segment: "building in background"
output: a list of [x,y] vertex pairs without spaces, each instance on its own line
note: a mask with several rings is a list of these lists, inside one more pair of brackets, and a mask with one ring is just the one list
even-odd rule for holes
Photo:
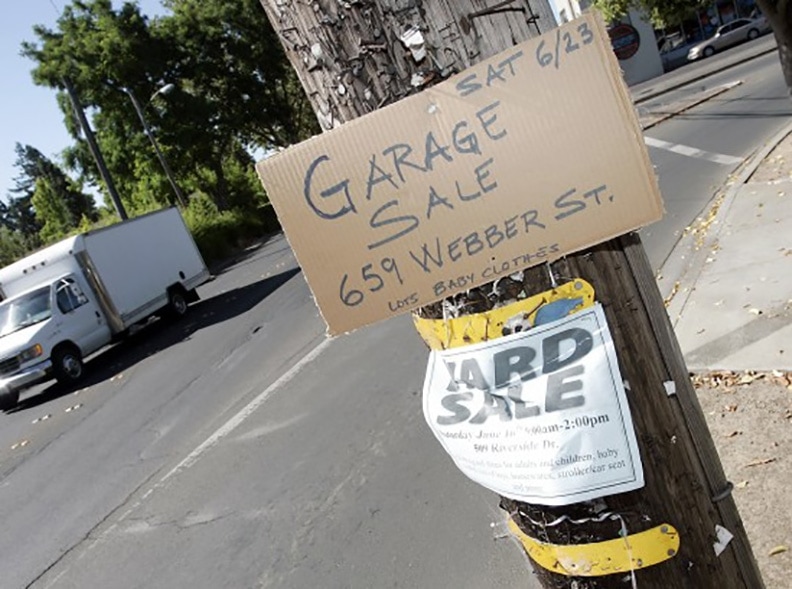
[[[625,81],[630,86],[663,74],[664,70],[654,30],[648,19],[643,17],[639,11],[631,9],[628,14],[617,22],[609,23],[608,29],[614,51],[619,61]],[[588,0],[551,0],[554,4],[559,23],[567,22],[576,18],[589,8],[592,3]]]
[[[633,8],[620,22],[610,23],[609,30],[614,48],[628,85],[636,84],[677,68],[688,63],[687,55],[691,46],[713,36],[718,28],[739,18],[757,18],[762,17],[754,0],[716,0],[680,25],[659,30],[654,29],[649,19]],[[594,4],[591,0],[550,0],[553,11],[559,24],[575,19]]]

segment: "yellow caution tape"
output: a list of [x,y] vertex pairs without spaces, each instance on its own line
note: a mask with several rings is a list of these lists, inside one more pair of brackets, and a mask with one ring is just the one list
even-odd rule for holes
[[645,531],[619,538],[590,544],[560,545],[541,542],[528,536],[510,519],[508,523],[511,531],[520,541],[532,560],[545,569],[559,575],[587,577],[610,575],[643,569],[670,559],[678,553],[680,542],[678,531],[670,524],[663,524]]
[[581,279],[575,279],[553,289],[486,312],[447,319],[428,319],[412,315],[417,330],[427,344],[432,349],[448,349],[486,341],[503,336],[504,326],[511,321],[522,320],[529,326],[533,326],[538,311],[547,304],[564,299],[582,299],[582,303],[575,307],[574,312],[594,305],[594,289],[589,283]]

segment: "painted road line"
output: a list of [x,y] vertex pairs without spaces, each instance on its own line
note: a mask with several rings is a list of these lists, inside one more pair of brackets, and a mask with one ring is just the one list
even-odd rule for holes
[[743,158],[722,154],[710,152],[681,144],[676,144],[651,137],[645,136],[645,143],[649,146],[686,156],[725,165],[735,165],[742,162]]
[[[147,491],[119,516],[117,520],[96,536],[93,531],[83,540],[87,543],[75,559],[80,560],[95,546],[106,538],[125,520],[135,511],[157,490],[164,486],[167,481],[179,473],[195,464],[203,454],[215,446],[238,427],[260,407],[271,395],[290,381],[307,365],[319,356],[332,342],[333,338],[325,338],[321,343],[311,350],[278,379],[260,393],[243,408],[194,449],[174,467],[152,485]],[[51,570],[70,553],[78,548],[83,542],[79,542],[60,555],[53,564],[36,579],[33,584],[39,581],[47,572]],[[53,587],[63,575],[67,573],[70,567],[66,566],[60,573],[47,583],[47,588]],[[103,521],[110,519],[111,513]]]
[[305,366],[318,357],[331,344],[332,338],[326,338],[295,364],[291,368],[257,396],[247,405],[231,418],[191,452],[178,464],[166,474],[150,489],[140,499],[145,500],[154,490],[180,471],[188,468],[194,464],[204,453],[237,428],[265,402],[271,394],[293,379],[301,370]]

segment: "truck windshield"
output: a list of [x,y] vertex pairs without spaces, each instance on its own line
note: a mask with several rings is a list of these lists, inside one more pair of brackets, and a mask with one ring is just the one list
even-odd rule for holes
[[4,336],[29,326],[49,319],[52,314],[50,299],[50,287],[45,287],[3,302],[0,306],[0,337]]

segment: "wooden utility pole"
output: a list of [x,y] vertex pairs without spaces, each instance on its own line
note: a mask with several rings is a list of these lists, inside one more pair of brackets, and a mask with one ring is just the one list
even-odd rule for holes
[[102,154],[89,123],[86,117],[78,96],[69,77],[63,77],[63,83],[71,102],[76,116],[83,132],[103,181],[104,181],[112,202],[121,221],[127,220],[128,216],[122,201],[116,189],[111,175],[106,165]]
[[[566,257],[550,265],[526,269],[514,291],[534,295],[551,288],[554,277],[578,277],[593,285],[612,332],[622,378],[626,381],[631,412],[643,465],[645,486],[638,490],[561,507],[526,504],[502,497],[501,505],[521,531],[517,532],[532,559],[537,576],[544,588],[595,588],[636,587],[657,589],[762,588],[762,581],[715,448],[694,391],[656,283],[637,234],[628,234]],[[318,1],[303,3],[260,0],[306,90],[322,127],[327,130],[418,91],[555,26],[547,1],[418,0]],[[493,283],[467,293],[468,312],[485,312],[493,306]],[[442,318],[438,304],[421,309],[423,317]],[[679,543],[664,544],[662,539],[673,536]],[[509,292],[504,292],[499,302],[508,302]]]

